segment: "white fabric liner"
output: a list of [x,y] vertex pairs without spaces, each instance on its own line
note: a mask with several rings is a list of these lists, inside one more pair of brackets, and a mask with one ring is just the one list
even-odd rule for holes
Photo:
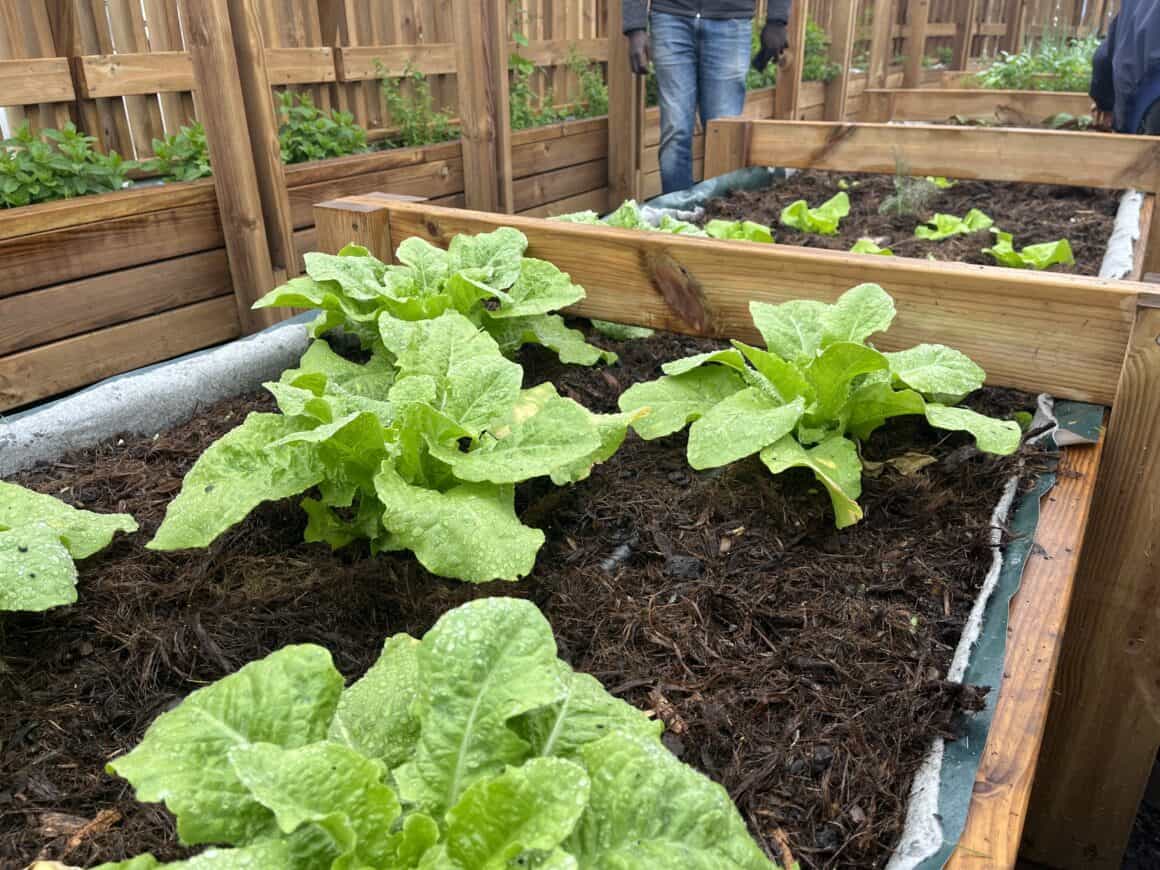
[[1099,273],[1099,278],[1110,279],[1122,279],[1128,277],[1133,270],[1134,245],[1140,234],[1140,212],[1144,194],[1135,190],[1128,190],[1122,195],[1112,231]]

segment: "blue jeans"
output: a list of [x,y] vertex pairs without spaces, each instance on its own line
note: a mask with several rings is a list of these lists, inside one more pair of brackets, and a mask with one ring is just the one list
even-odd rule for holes
[[750,59],[752,24],[750,19],[704,19],[654,12],[650,16],[651,49],[659,93],[661,128],[659,156],[663,192],[667,193],[688,188],[694,184],[692,144],[698,109],[703,126],[715,118],[740,115],[744,107],[747,73]]

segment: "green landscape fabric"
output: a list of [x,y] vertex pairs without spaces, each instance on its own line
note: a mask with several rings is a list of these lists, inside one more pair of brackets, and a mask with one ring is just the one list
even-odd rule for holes
[[[1032,550],[1035,532],[1039,521],[1041,500],[1056,482],[1055,460],[1050,469],[1039,476],[1033,488],[1016,503],[1007,525],[1012,539],[1007,544],[998,583],[986,607],[979,637],[970,657],[963,681],[968,684],[990,686],[984,711],[964,718],[961,738],[946,742],[939,784],[938,809],[944,841],[936,853],[915,866],[920,870],[935,870],[944,866],[957,846],[965,824],[975,778],[994,714],[1003,672],[1010,601],[1019,588],[1026,563]],[[1104,407],[1084,403],[1059,401],[1054,409],[1061,431],[1057,437],[1070,443],[1098,441]],[[1058,452],[1054,438],[1050,445]]]

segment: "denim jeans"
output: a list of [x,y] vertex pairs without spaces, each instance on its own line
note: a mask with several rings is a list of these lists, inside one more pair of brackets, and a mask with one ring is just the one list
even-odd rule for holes
[[661,128],[659,156],[663,192],[667,193],[688,188],[694,183],[692,145],[698,109],[703,126],[715,118],[740,115],[744,105],[747,73],[750,59],[752,23],[750,19],[704,19],[654,12],[650,16],[651,49],[659,93]]

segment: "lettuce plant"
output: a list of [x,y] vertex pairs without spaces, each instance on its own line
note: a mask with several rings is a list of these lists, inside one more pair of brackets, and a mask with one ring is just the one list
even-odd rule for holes
[[925,176],[925,180],[940,190],[946,190],[955,187],[958,182],[943,176]]
[[881,247],[871,239],[867,238],[860,238],[850,249],[850,253],[869,254],[887,256],[893,256],[893,250],[887,247]]
[[850,206],[848,194],[844,191],[840,192],[816,208],[810,208],[805,200],[798,200],[783,209],[780,216],[781,224],[800,231],[825,235],[836,235],[841,219],[849,214]]
[[1030,245],[1016,251],[1014,247],[1012,234],[997,230],[992,230],[997,239],[991,247],[984,248],[983,252],[994,258],[1001,265],[1016,268],[1029,268],[1037,270],[1043,270],[1055,264],[1073,265],[1075,261],[1072,249],[1068,240],[1064,239],[1049,242]]
[[137,748],[110,763],[108,769],[130,781],[141,801],[163,801],[176,818],[178,835],[185,845],[215,844],[188,863],[165,865],[146,855],[101,870],[148,870],[158,867],[342,870],[346,868],[418,868],[462,870],[677,867],[752,870],[775,867],[756,845],[724,789],[674,758],[659,741],[661,725],[608,693],[594,677],[575,672],[557,656],[551,627],[531,602],[493,597],[468,603],[445,614],[421,640],[400,633],[386,640],[381,657],[361,679],[346,688],[326,649],[312,645],[288,646],[189,696],[154,722]]
[[528,244],[525,236],[515,229],[503,228],[477,236],[457,235],[446,251],[416,237],[405,240],[397,249],[398,265],[385,265],[360,246],[350,245],[336,255],[309,253],[305,255],[306,275],[277,288],[255,303],[255,308],[274,307],[320,309],[311,331],[315,337],[338,326],[358,336],[365,347],[382,350],[378,324],[383,315],[406,321],[418,321],[437,317],[448,311],[456,311],[490,334],[509,356],[526,343],[539,343],[557,352],[562,362],[591,365],[601,360],[613,362],[617,356],[587,343],[580,331],[568,328],[560,315],[550,313],[584,299],[585,293],[569,276],[547,261],[524,256]]
[[641,208],[634,200],[627,200],[605,219],[592,210],[559,216],[552,219],[565,222],[608,226],[625,229],[635,229],[701,237],[709,237],[728,240],[742,240],[769,243],[773,242],[773,234],[768,226],[752,221],[731,221],[719,219],[711,220],[702,228],[692,223],[680,220],[669,214],[663,214],[656,227],[645,218]]
[[706,234],[714,238],[729,240],[740,240],[769,243],[775,241],[769,227],[756,222],[747,220],[739,221],[729,221],[716,219],[708,222],[704,228]]
[[627,412],[650,411],[631,425],[643,438],[653,439],[675,433],[691,422],[686,453],[693,469],[717,468],[757,453],[774,475],[793,467],[809,468],[829,493],[839,529],[863,518],[859,504],[862,468],[857,443],[894,416],[921,415],[935,428],[970,432],[981,451],[1006,455],[1018,449],[1021,431],[1017,423],[992,419],[954,404],[983,384],[984,371],[959,351],[926,343],[898,353],[882,353],[867,344],[868,337],[889,327],[896,313],[892,298],[876,284],[862,284],[846,292],[833,306],[813,300],[792,301],[779,305],[751,302],[750,313],[767,346],[765,350],[733,340],[732,347],[664,364],[662,379],[633,386],[620,397],[620,408]]
[[915,237],[930,241],[940,241],[958,234],[968,234],[988,229],[993,226],[994,220],[980,210],[971,208],[963,218],[948,214],[937,213],[924,225],[917,226],[915,230]]
[[521,525],[514,511],[514,484],[547,475],[559,486],[585,478],[594,464],[609,458],[622,443],[631,414],[597,415],[558,393],[550,383],[522,390],[523,368],[503,356],[495,340],[458,312],[447,311],[431,320],[403,321],[385,313],[379,321],[387,356],[375,355],[365,364],[352,363],[335,354],[324,341],[314,342],[297,367],[267,386],[282,413],[252,413],[241,425],[210,446],[191,469],[149,547],[158,551],[205,547],[264,502],[291,497],[317,487],[317,495],[301,502],[308,517],[306,540],[341,547],[361,538],[369,541],[372,552],[411,550],[432,573],[473,582],[517,578],[530,572],[544,537],[541,531]]
[[15,484],[0,481],[0,611],[39,611],[75,602],[77,574],[74,560],[85,559],[108,546],[118,531],[130,533],[138,529],[137,523],[128,514],[100,514],[75,508],[50,496],[32,491]]

